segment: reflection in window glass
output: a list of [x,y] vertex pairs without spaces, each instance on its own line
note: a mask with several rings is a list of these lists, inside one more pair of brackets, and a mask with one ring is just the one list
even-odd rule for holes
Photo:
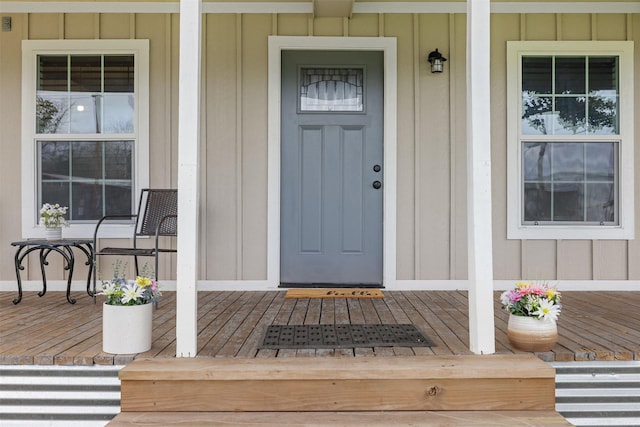
[[523,190],[524,222],[530,224],[562,222],[614,224],[618,223],[617,203],[618,149],[618,142],[523,142],[522,146]]
[[524,57],[522,60],[522,92],[540,94],[552,94],[552,57],[534,56],[530,57]]
[[585,65],[586,60],[585,57],[555,57],[555,94],[582,94],[586,93],[585,88],[586,79],[585,76],[586,72]]
[[39,177],[40,189],[38,203],[58,203],[69,207],[68,216],[69,221],[97,220],[106,214],[128,214],[132,212],[133,189],[133,141],[127,140],[117,141],[39,141],[39,154],[40,164]]
[[617,57],[604,56],[526,56],[522,58],[522,86],[521,90],[522,108],[521,135],[542,135],[619,134],[619,66]]
[[364,111],[363,96],[363,77],[364,73],[362,68],[301,68],[300,73],[300,111]]
[[36,100],[36,132],[40,134],[118,134],[134,132],[135,101],[134,90],[134,55],[39,55]]

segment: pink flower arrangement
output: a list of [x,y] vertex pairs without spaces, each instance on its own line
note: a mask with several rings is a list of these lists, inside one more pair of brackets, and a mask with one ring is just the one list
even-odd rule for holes
[[560,294],[555,288],[546,283],[536,283],[528,281],[521,281],[516,283],[515,289],[504,291],[500,297],[503,309],[516,316],[533,317],[540,319],[556,322],[562,307],[560,303]]

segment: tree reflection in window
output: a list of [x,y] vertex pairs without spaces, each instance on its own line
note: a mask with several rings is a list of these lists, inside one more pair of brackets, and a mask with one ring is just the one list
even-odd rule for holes
[[619,134],[619,119],[618,56],[524,56],[522,60],[522,113],[521,134],[526,135],[568,135],[591,134]]

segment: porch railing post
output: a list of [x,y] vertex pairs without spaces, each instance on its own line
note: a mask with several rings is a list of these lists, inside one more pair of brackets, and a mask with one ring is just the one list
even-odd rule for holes
[[178,214],[176,312],[176,357],[195,357],[197,350],[197,296],[198,250],[199,173],[200,115],[201,11],[201,0],[180,0],[179,102],[178,107],[179,120],[178,129]]
[[490,41],[490,0],[467,0],[467,106],[468,214],[468,253],[470,350],[478,354],[491,354],[495,352],[495,340],[493,298],[492,222],[491,185],[490,102],[490,65],[489,61]]

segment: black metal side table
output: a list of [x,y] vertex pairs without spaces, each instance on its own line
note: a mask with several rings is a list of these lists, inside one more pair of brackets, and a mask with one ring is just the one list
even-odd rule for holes
[[22,261],[32,252],[39,251],[40,267],[41,267],[43,286],[42,291],[38,292],[39,297],[44,296],[47,290],[45,267],[48,263],[47,258],[51,252],[57,252],[64,258],[65,262],[64,269],[70,273],[68,275],[66,297],[68,302],[74,304],[77,300],[70,298],[71,285],[75,261],[75,257],[72,248],[78,248],[86,255],[87,259],[85,265],[90,266],[87,281],[87,294],[95,299],[95,289],[92,290],[90,286],[91,283],[93,255],[93,240],[87,239],[38,240],[13,241],[11,245],[17,247],[14,259],[18,288],[18,297],[12,301],[14,304],[18,304],[22,298],[21,270],[25,270]]

